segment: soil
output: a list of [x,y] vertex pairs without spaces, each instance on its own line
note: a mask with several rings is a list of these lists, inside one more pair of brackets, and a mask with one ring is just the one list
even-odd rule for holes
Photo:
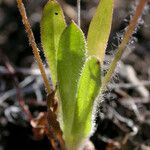
[[[39,138],[34,136],[29,120],[30,120],[30,112],[33,117],[37,117],[40,112],[46,111],[46,94],[43,85],[42,80],[37,68],[36,63],[32,54],[32,50],[28,43],[28,41],[15,0],[0,0],[0,150],[12,150],[10,149],[21,150],[33,149],[40,150],[47,150],[52,149],[48,139],[45,135]],[[108,88],[100,98],[101,102],[99,108],[96,119],[95,119],[97,128],[90,139],[94,144],[97,150],[150,150],[150,67],[150,18],[150,5],[148,2],[144,13],[130,43],[127,47],[126,51],[120,62],[115,74]],[[135,7],[135,1],[127,0],[115,0],[115,4],[113,21],[111,33],[106,53],[106,58],[104,68],[104,73],[111,61],[127,25]],[[41,56],[46,65],[45,57],[44,57],[40,39],[40,30],[39,23],[41,16],[43,7],[46,1],[39,0],[33,1],[25,0],[24,2],[36,41],[41,52]],[[81,26],[86,36],[91,18],[99,0],[86,0],[82,2],[81,19],[82,26]],[[69,4],[68,9],[71,9],[75,10],[76,2],[75,0],[66,0],[66,3],[60,0],[64,4]],[[76,17],[71,17],[76,15],[74,11],[70,15],[64,10],[66,13],[66,19],[68,24],[70,21],[69,16],[76,20]],[[29,109],[24,110],[25,104]]]

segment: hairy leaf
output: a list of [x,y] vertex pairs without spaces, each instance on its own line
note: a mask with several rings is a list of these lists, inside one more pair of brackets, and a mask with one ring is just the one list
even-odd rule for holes
[[74,109],[76,101],[76,97],[77,85],[80,75],[80,73],[84,64],[85,60],[85,49],[86,49],[84,36],[82,32],[73,21],[64,31],[61,36],[57,55],[57,64],[58,84],[59,90],[62,106],[63,119],[64,127],[64,136],[69,135],[69,133],[70,133],[74,115]]
[[96,56],[100,61],[102,65],[103,63],[104,58],[105,54],[105,51],[107,44],[111,28],[112,19],[113,9],[113,1],[115,0],[100,0],[100,2],[97,9],[95,14],[91,22],[88,33],[87,41],[88,51],[88,55],[91,56]]
[[62,10],[59,4],[54,0],[49,0],[46,5],[45,5],[41,22],[41,39],[45,54],[50,68],[52,80],[53,84],[55,85],[57,81],[56,66],[56,52],[58,48],[58,45],[60,37],[62,33],[66,26]]
[[79,82],[77,93],[77,99],[75,113],[74,117],[74,121],[72,131],[74,135],[74,139],[80,141],[89,135],[90,132],[92,127],[92,113],[93,105],[94,101],[97,96],[101,86],[101,71],[100,64],[99,60],[95,57],[90,57],[86,62],[81,75]]

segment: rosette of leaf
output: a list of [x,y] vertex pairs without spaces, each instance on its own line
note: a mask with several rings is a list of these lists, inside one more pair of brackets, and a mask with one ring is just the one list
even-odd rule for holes
[[141,15],[145,5],[148,0],[140,0],[138,5],[126,31],[123,39],[106,74],[103,79],[101,72],[101,65],[103,65],[104,58],[111,27],[113,8],[113,0],[100,0],[98,7],[90,25],[87,38],[87,47],[86,45],[86,41],[83,33],[79,27],[72,21],[69,26],[66,27],[66,25],[61,7],[55,0],[49,0],[44,9],[41,24],[41,39],[44,50],[51,72],[51,77],[54,87],[58,82],[58,89],[57,96],[59,100],[60,111],[59,112],[62,121],[60,121],[62,131],[56,118],[57,118],[55,110],[56,106],[55,100],[55,90],[50,88],[48,79],[46,75],[42,61],[30,26],[22,0],[17,0],[18,7],[31,45],[33,50],[34,55],[40,70],[48,95],[48,99],[53,101],[48,102],[48,122],[50,131],[49,136],[54,149],[58,148],[53,135],[55,135],[60,144],[61,149],[64,149],[64,142],[62,138],[62,132],[66,143],[66,149],[70,150],[71,149],[76,150],[82,141],[88,137],[92,130],[92,117],[93,105],[97,95],[103,91],[110,80],[119,60],[121,57],[131,37]]
[[59,113],[62,121],[60,121],[65,141],[66,149],[76,149],[84,139],[88,138],[92,130],[92,114],[94,101],[100,92],[102,80],[101,71],[101,66],[103,63],[106,48],[110,32],[112,19],[113,5],[113,0],[101,0],[94,16],[91,22],[89,29],[87,40],[87,45],[84,35],[82,31],[73,21],[67,27],[66,25],[61,7],[55,0],[51,0],[45,5],[41,22],[41,38],[44,51],[50,68],[52,81],[54,86],[58,83],[58,90],[57,94],[61,110]]

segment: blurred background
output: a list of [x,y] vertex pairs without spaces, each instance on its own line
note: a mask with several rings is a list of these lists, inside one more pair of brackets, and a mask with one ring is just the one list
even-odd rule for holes
[[[51,149],[48,139],[44,136],[40,137],[34,133],[30,124],[31,117],[36,117],[41,112],[46,111],[46,95],[40,74],[33,56],[31,47],[29,46],[28,41],[15,0],[0,0],[0,150],[8,150],[12,149],[19,150],[33,149],[40,150],[46,150]],[[140,20],[136,30],[117,68],[112,81],[108,86],[108,90],[103,95],[103,99],[99,108],[96,121],[97,128],[93,136],[91,136],[91,140],[94,144],[97,150],[150,150],[150,4],[148,3],[141,19]],[[112,29],[106,52],[105,62],[103,67],[104,75],[111,61],[122,38],[123,34],[136,7],[138,0],[114,0],[115,2]],[[44,63],[46,63],[41,44],[40,37],[40,28],[39,23],[41,18],[43,5],[44,6],[48,0],[24,0],[25,5],[28,17],[29,18],[36,41],[41,52],[40,53]],[[81,0],[81,27],[86,37],[89,24],[98,4],[99,0]],[[76,0],[58,0],[63,8],[68,25],[72,18],[77,23],[77,15]]]

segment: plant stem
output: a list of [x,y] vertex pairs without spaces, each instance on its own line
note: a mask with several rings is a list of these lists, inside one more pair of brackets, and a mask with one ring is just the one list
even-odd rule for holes
[[29,41],[29,42],[31,45],[33,52],[34,55],[36,60],[42,76],[46,90],[49,95],[51,91],[51,90],[48,78],[47,77],[44,66],[41,59],[39,52],[39,49],[37,48],[37,44],[36,44],[34,36],[32,31],[31,28],[30,24],[27,17],[24,5],[22,1],[23,0],[17,0],[18,8],[22,17],[22,21],[25,27]]
[[81,0],[77,0],[77,15],[78,25],[80,28],[81,24]]
[[128,27],[126,31],[123,39],[121,43],[118,48],[117,53],[116,53],[114,58],[104,78],[102,84],[102,89],[103,91],[110,80],[113,73],[117,65],[117,64],[121,57],[131,37],[138,22],[138,18],[139,19],[141,15],[145,5],[147,1],[148,0],[140,0],[140,1],[137,7],[134,15],[131,21],[130,22]]

